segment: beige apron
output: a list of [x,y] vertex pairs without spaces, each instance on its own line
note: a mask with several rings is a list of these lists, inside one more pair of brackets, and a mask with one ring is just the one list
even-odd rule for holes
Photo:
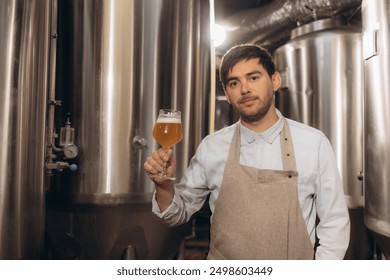
[[294,151],[288,123],[284,119],[284,126],[280,138],[280,143],[284,170],[264,170],[239,164],[240,150],[240,130],[238,125],[235,131],[230,148],[220,192],[216,203],[211,228],[210,249],[207,259],[314,259],[314,251],[303,217],[297,194],[297,178],[298,174],[296,170]]

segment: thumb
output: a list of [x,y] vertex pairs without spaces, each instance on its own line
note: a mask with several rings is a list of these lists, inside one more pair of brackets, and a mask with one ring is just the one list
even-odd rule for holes
[[176,160],[175,160],[173,155],[173,151],[171,148],[167,150],[166,153],[168,157],[168,161],[166,163],[166,171],[168,175],[169,176],[171,176],[175,173],[176,169]]
[[173,158],[169,158],[171,159],[167,162],[166,171],[167,175],[170,176],[174,175],[174,174],[176,170],[176,160]]

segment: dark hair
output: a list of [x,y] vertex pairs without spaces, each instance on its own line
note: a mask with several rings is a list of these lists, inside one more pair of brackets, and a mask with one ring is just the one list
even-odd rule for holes
[[239,62],[243,60],[247,60],[255,58],[259,58],[259,62],[266,70],[270,77],[275,73],[275,65],[273,61],[273,58],[267,50],[257,45],[253,44],[240,44],[242,45],[237,45],[228,50],[222,58],[219,70],[220,80],[224,88],[226,87],[227,79],[229,71]]

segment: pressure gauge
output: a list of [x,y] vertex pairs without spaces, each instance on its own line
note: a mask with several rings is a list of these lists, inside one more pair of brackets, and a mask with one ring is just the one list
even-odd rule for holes
[[79,151],[78,147],[74,144],[69,144],[65,146],[64,145],[63,152],[66,158],[71,159],[75,158],[78,155]]

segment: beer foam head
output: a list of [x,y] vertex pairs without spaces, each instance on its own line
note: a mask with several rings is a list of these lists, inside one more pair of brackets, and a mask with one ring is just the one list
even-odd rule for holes
[[177,118],[161,117],[159,118],[158,118],[156,122],[159,123],[179,123],[180,125],[181,121],[181,120]]

